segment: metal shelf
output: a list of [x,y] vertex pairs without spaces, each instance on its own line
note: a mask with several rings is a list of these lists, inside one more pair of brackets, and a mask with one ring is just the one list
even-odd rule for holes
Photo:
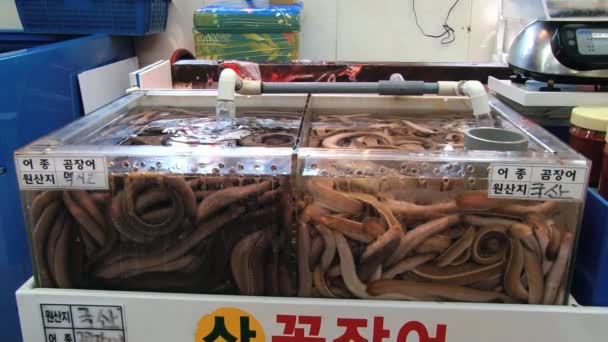
[[[102,335],[109,341],[112,334],[119,342],[120,331],[124,332],[124,341],[132,342],[147,341],[204,341],[213,328],[225,323],[228,332],[242,341],[271,341],[275,342],[302,341],[320,342],[333,341],[345,333],[347,324],[357,330],[363,341],[416,341],[416,335],[420,336],[419,341],[492,341],[496,342],[529,341],[601,341],[608,335],[608,309],[592,307],[520,305],[344,300],[227,296],[110,291],[46,289],[35,288],[35,282],[31,278],[16,293],[25,342],[52,341],[45,333],[44,324],[71,324],[81,327],[61,330],[49,328],[47,332],[71,332],[77,337],[74,341],[94,340]],[[71,322],[52,323],[53,318],[62,317],[52,312],[68,309]],[[88,325],[103,326],[106,330],[91,330]],[[240,338],[240,331],[249,332],[250,338]],[[114,321],[114,330],[110,329],[110,320]],[[297,338],[298,333],[310,339]],[[104,307],[108,314],[102,315]]]
[[604,106],[608,104],[608,100],[605,93],[592,91],[574,91],[574,86],[569,85],[568,88],[560,92],[553,92],[539,91],[513,82],[509,80],[501,80],[493,77],[489,77],[488,82],[488,87],[491,92],[499,94],[523,106],[530,107],[564,107],[587,106]]

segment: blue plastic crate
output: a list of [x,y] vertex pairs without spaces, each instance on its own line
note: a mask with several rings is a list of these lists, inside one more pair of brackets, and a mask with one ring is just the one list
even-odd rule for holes
[[22,24],[25,32],[36,33],[81,34],[91,34],[100,33],[118,35],[142,35],[164,31],[167,21],[169,0],[15,0]]
[[583,221],[580,233],[572,291],[573,295],[580,304],[592,306],[608,306],[608,201],[602,198],[595,189],[589,189],[584,214]]

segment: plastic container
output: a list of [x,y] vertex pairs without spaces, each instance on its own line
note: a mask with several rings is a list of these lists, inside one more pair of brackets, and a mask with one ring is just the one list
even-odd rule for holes
[[[598,190],[600,194],[603,198],[608,199],[608,145],[605,145],[604,148],[603,152],[601,170],[599,182]],[[607,139],[608,141],[608,136]]]
[[19,32],[13,32],[9,33],[0,33],[0,53],[5,53],[25,49],[30,49],[42,45],[55,43],[70,39],[75,37],[60,35],[42,35],[30,34]]
[[464,147],[468,150],[509,151],[527,151],[528,147],[528,139],[523,135],[508,129],[489,127],[480,127],[478,128],[471,128],[466,131],[464,141]]
[[167,21],[169,0],[15,0],[25,32],[36,33],[83,34],[94,34],[101,33],[117,35],[143,35],[165,31]]
[[[298,154],[298,177],[296,194],[299,289],[299,296],[403,300],[563,304],[567,296],[572,267],[567,266],[571,259],[580,222],[586,182],[579,187],[579,198],[569,200],[539,199],[534,195],[508,199],[489,197],[489,193],[513,192],[517,186],[504,185],[495,174],[506,176],[498,165],[560,165],[564,167],[585,167],[589,162],[541,128],[498,101],[492,101],[491,105],[496,127],[519,133],[528,139],[528,150],[514,152],[464,150],[464,132],[477,126],[466,100],[456,97],[436,97],[312,96],[305,116]],[[578,175],[586,181],[587,174],[583,171]]]
[[598,185],[602,163],[602,159],[606,136],[606,129],[608,126],[608,108],[602,107],[577,107],[572,110],[571,120],[570,118],[571,126],[569,132],[569,144],[577,151],[592,161],[592,166],[589,184],[594,187]]
[[260,62],[270,61],[275,62],[288,62],[299,59],[300,30],[300,15],[302,8],[302,4],[288,5],[276,5],[268,7],[254,7],[231,1],[219,1],[198,10],[194,13],[194,34],[196,55],[198,59],[223,60],[240,60]]
[[[293,152],[306,100],[305,96],[237,98],[236,127],[222,130],[215,122],[215,96],[191,92],[151,91],[133,93],[15,152],[23,205],[38,285],[44,287],[131,290],[258,295],[290,295],[292,277],[288,274],[293,214],[291,177]],[[63,186],[49,187],[48,175]],[[36,185],[40,174],[45,175],[44,185]],[[43,160],[55,161],[45,169]]]
[[[512,165],[515,178],[521,165],[577,170],[576,180],[582,197],[588,176],[588,161],[539,127],[526,120],[498,101],[492,103],[496,127],[517,132],[529,141],[525,152],[465,151],[463,142],[465,130],[477,126],[467,99],[459,97],[424,96],[392,97],[349,95],[275,96],[236,97],[239,127],[228,132],[209,130],[215,97],[179,92],[151,92],[131,94],[86,118],[16,152],[17,166],[41,165],[42,159],[54,158],[58,181],[84,182],[80,176],[65,173],[66,162],[91,168],[91,162],[105,163],[108,172],[88,178],[96,184],[108,183],[108,190],[27,188],[28,173],[21,170],[22,197],[39,283],[48,286],[216,293],[445,301],[563,303],[569,290],[570,260],[579,226],[583,202],[572,187],[558,199],[546,200],[547,191],[524,200],[488,198],[488,189],[499,195],[487,168]],[[231,147],[219,142],[219,136],[227,138]],[[506,183],[504,193],[518,190]],[[299,118],[306,105],[303,121],[291,119]],[[292,134],[301,127],[298,140]]]
[[585,206],[583,222],[580,234],[576,263],[572,293],[579,304],[587,306],[608,306],[608,201],[601,196],[595,189],[589,189]]

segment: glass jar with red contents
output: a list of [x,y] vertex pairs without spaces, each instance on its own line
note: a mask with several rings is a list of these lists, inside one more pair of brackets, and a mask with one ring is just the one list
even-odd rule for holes
[[572,110],[571,121],[571,126],[569,132],[569,144],[577,151],[592,161],[592,167],[590,175],[589,185],[594,187],[597,186],[599,181],[606,137],[606,131],[608,124],[608,107],[577,107]]

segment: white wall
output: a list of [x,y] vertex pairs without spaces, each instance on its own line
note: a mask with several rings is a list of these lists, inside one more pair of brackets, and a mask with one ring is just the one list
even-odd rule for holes
[[23,28],[20,20],[15,1],[13,0],[0,0],[0,30],[22,30]]
[[147,65],[162,59],[169,59],[173,51],[179,48],[184,48],[194,53],[194,40],[192,31],[193,21],[193,14],[195,10],[212,1],[206,0],[172,0],[169,6],[169,17],[166,32],[136,39],[136,51],[139,57],[141,67]]
[[[414,61],[441,62],[490,61],[495,50],[498,9],[498,0],[461,0],[452,13],[449,23],[456,32],[456,41],[448,45],[442,45],[438,39],[433,39],[422,36],[415,24],[412,9],[412,0],[304,0],[304,12],[302,34],[301,58],[312,60],[371,61]],[[176,48],[186,48],[194,53],[194,46],[192,34],[192,13],[211,0],[173,0],[171,4],[168,27],[165,33],[137,39],[136,45],[142,66],[160,59],[167,59]],[[427,33],[439,34],[448,10],[455,0],[415,0],[419,21]]]

